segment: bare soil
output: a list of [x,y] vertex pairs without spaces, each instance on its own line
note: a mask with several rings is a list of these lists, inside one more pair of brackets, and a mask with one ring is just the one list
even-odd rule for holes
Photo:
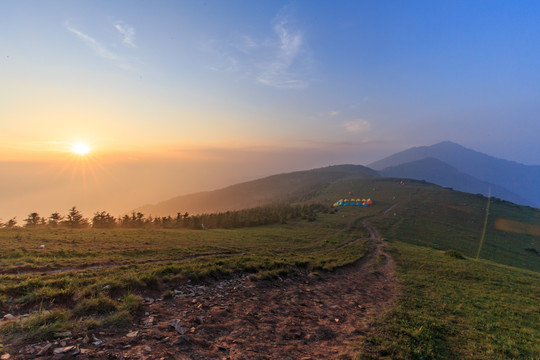
[[[354,345],[371,330],[370,323],[393,305],[396,293],[394,274],[394,262],[384,251],[385,244],[373,226],[364,220],[364,225],[371,234],[369,254],[355,264],[332,272],[297,275],[283,279],[254,281],[245,276],[224,280],[196,284],[188,282],[176,288],[171,299],[146,299],[144,314],[137,323],[122,329],[111,329],[94,333],[80,334],[59,339],[49,346],[47,342],[21,346],[11,355],[11,359],[41,358],[46,359],[269,359],[351,359],[356,351]],[[40,350],[45,353],[37,357]]]

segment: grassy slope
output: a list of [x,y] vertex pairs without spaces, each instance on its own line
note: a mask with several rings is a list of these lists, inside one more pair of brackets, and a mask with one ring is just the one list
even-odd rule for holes
[[[455,191],[420,181],[407,180],[402,185],[399,179],[383,178],[374,179],[345,179],[334,182],[315,196],[314,201],[331,203],[342,197],[350,196],[357,197],[371,197],[376,202],[373,207],[359,209],[343,207],[339,209],[342,213],[357,212],[377,216],[372,222],[384,231],[387,238],[443,250],[454,249],[469,257],[476,257],[482,232],[486,211],[487,197]],[[499,230],[495,228],[495,220],[506,219],[529,225],[540,225],[540,210],[525,206],[521,206],[492,198],[491,201],[486,234],[480,254],[480,258],[494,261],[500,263],[540,272],[540,256],[526,249],[533,248],[540,251],[540,237],[536,236]],[[380,216],[384,209],[393,208],[386,216]]]
[[540,311],[540,274],[483,261],[463,260],[448,256],[444,252],[399,242],[394,242],[391,247],[391,253],[397,263],[397,271],[402,291],[397,306],[382,319],[377,331],[365,339],[361,346],[363,350],[358,359],[536,359],[540,353],[539,337]]
[[280,174],[230,186],[222,189],[180,196],[162,202],[155,205],[150,205],[139,208],[138,211],[155,216],[175,215],[179,212],[187,212],[197,214],[241,209],[265,205],[272,203],[296,201],[302,199],[310,198],[313,194],[339,179],[351,177],[366,178],[379,176],[376,172],[368,168],[358,165],[338,165],[311,170]]
[[339,245],[358,236],[367,237],[367,233],[354,218],[344,218],[330,214],[319,214],[316,222],[296,221],[286,224],[227,230],[223,229],[214,229],[205,231],[181,229],[29,229],[22,228],[6,229],[0,230],[0,246],[3,250],[0,256],[1,273],[11,273],[22,268],[27,270],[48,268],[82,266],[86,264],[132,263],[159,260],[180,260],[195,256],[227,254],[231,256],[242,254],[253,254],[259,256],[278,256],[290,257],[309,254],[314,251],[331,250],[332,246]]
[[[345,178],[312,192],[313,200],[330,204],[341,197],[372,197],[376,204],[366,208],[341,208],[337,215],[320,215],[318,221],[246,229],[201,231],[185,230],[30,231],[24,229],[0,231],[0,245],[3,249],[0,259],[3,268],[53,265],[58,266],[111,261],[128,263],[120,268],[84,271],[84,277],[72,274],[26,275],[2,275],[0,279],[0,307],[7,308],[16,303],[26,306],[52,303],[58,307],[60,320],[47,323],[62,326],[88,326],[74,323],[77,307],[110,296],[116,300],[118,292],[163,291],[167,283],[206,276],[222,276],[235,271],[249,271],[263,277],[279,275],[302,268],[329,269],[354,261],[366,252],[363,241],[342,247],[356,237],[368,238],[359,221],[368,215],[386,238],[392,241],[392,254],[396,260],[403,294],[396,308],[387,317],[381,331],[363,342],[364,356],[398,358],[532,358],[539,350],[533,341],[539,337],[539,274],[482,261],[458,260],[434,249],[454,249],[470,257],[476,254],[485,214],[486,198],[452,191],[417,181],[408,181],[403,185],[396,179],[363,179]],[[538,237],[495,230],[493,221],[499,217],[534,224],[540,223],[539,210],[493,201],[481,258],[538,271],[538,255],[523,249],[530,247],[538,248]],[[125,314],[126,300],[113,305],[116,310],[108,318]],[[136,262],[159,259],[165,257],[185,260],[142,264]],[[383,211],[393,206],[392,210],[382,217]],[[190,258],[185,256],[202,254],[206,256]],[[46,249],[39,249],[39,244],[46,244]]]
[[[49,338],[56,332],[65,330],[84,331],[90,327],[116,325],[131,321],[131,312],[126,310],[142,300],[140,296],[160,296],[186,279],[217,278],[240,272],[252,273],[255,278],[271,278],[296,272],[330,270],[356,261],[366,253],[365,243],[369,236],[356,217],[344,218],[334,214],[319,214],[319,221],[296,221],[289,224],[230,230],[129,230],[125,229],[107,230],[51,230],[1,229],[0,244],[4,250],[0,255],[4,274],[0,275],[0,313],[8,312],[17,314],[49,309],[51,313],[40,312],[20,323],[3,323],[2,330],[5,336],[23,332],[31,339]],[[103,267],[60,273],[42,273],[44,266],[59,267],[111,263],[123,266]],[[17,268],[22,270],[41,269],[32,273],[4,273]],[[364,241],[353,241],[360,238]]]
[[[491,199],[486,235],[479,260],[470,259],[462,260],[445,254],[442,250],[454,249],[473,259],[477,252],[486,211],[487,197],[453,191],[417,181],[406,181],[404,185],[394,179],[348,180],[337,181],[317,196],[323,201],[339,194],[373,198],[378,206],[368,209],[340,208],[340,213],[346,216],[362,210],[375,216],[371,220],[391,243],[391,253],[397,264],[397,276],[400,283],[401,293],[396,306],[378,325],[378,331],[364,339],[358,359],[534,359],[539,358],[540,318],[540,259],[536,254],[524,249],[540,247],[538,236],[498,230],[494,226],[496,219],[510,219],[526,225],[540,224],[540,210]],[[384,209],[394,206],[386,215],[381,216],[381,204]]]
[[[492,199],[486,236],[479,260],[461,260],[446,255],[440,250],[454,249],[470,257],[476,255],[481,234],[487,202],[485,197],[457,192],[416,181],[408,181],[402,185],[394,179],[374,179],[360,181],[348,180],[336,182],[318,197],[320,201],[337,193],[371,197],[385,209],[395,205],[384,217],[379,206],[365,210],[376,216],[371,220],[391,243],[391,253],[397,263],[397,275],[400,282],[401,294],[396,306],[378,325],[379,330],[359,345],[362,349],[359,359],[505,359],[510,358],[533,359],[540,353],[538,344],[540,316],[540,274],[483,260],[483,258],[540,272],[538,255],[524,250],[528,247],[538,247],[538,237],[497,230],[493,225],[497,218],[511,219],[526,224],[540,224],[540,214],[538,210]],[[345,215],[359,211],[354,208],[341,208],[341,213]]]

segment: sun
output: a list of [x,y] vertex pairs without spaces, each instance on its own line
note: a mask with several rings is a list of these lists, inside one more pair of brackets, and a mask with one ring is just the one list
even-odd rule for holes
[[78,155],[86,155],[90,153],[91,149],[89,145],[85,143],[79,142],[75,143],[74,143],[71,148],[71,152]]

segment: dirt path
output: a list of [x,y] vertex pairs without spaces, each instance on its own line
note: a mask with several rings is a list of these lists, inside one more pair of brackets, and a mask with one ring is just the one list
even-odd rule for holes
[[383,212],[384,217],[385,216],[393,209],[398,205],[400,204],[398,203],[395,204],[388,208]]
[[[384,253],[384,244],[377,231],[366,219],[363,224],[370,234],[370,250],[368,255],[353,265],[333,272],[292,277],[273,281],[250,281],[246,276],[220,281],[198,284],[187,283],[177,288],[172,299],[155,301],[149,298],[145,306],[145,315],[139,322],[126,327],[93,334],[81,334],[58,342],[51,347],[43,358],[49,358],[56,346],[74,347],[56,358],[125,359],[342,359],[351,358],[354,353],[354,344],[370,330],[370,323],[392,305],[396,292],[394,277],[394,264],[391,258]],[[37,351],[45,347],[43,343],[20,348],[21,353],[33,353],[32,357],[21,355],[13,358],[34,358]]]

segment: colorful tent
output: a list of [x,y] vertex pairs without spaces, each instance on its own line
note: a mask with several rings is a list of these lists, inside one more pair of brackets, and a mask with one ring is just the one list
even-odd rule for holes
[[347,198],[342,198],[333,204],[334,207],[341,206],[368,206],[373,204],[373,200],[370,198],[366,199],[354,198],[349,199]]

